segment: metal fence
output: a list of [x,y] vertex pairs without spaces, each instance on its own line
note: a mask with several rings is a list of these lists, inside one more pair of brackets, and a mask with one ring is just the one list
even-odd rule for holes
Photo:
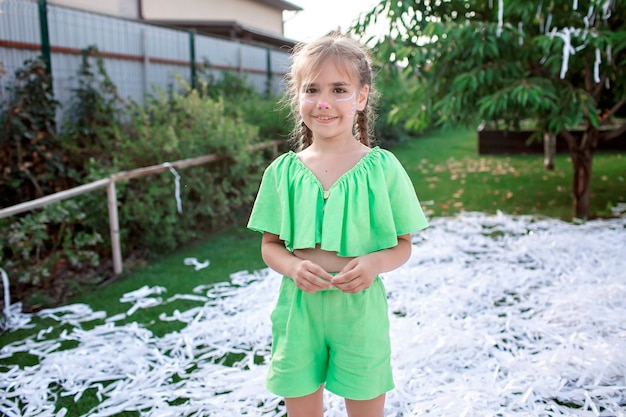
[[103,57],[108,75],[117,87],[121,97],[143,103],[144,96],[158,89],[166,90],[176,85],[176,74],[190,85],[193,65],[205,62],[209,62],[209,72],[217,78],[222,71],[234,71],[245,77],[259,92],[279,93],[283,89],[282,79],[288,65],[289,53],[268,47],[247,44],[173,29],[52,5],[47,5],[47,18],[42,23],[37,0],[0,0],[0,63],[6,73],[0,77],[0,95],[5,94],[16,70],[24,65],[24,61],[41,55],[42,37],[41,25],[47,23],[51,56],[50,60],[55,98],[65,107],[72,96],[72,91],[77,85],[76,75],[80,65],[82,49],[95,45]]

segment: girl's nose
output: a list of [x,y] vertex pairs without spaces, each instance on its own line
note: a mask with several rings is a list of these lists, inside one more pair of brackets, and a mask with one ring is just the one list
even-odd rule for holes
[[329,109],[330,107],[330,106],[327,102],[321,101],[319,101],[318,104],[318,109]]

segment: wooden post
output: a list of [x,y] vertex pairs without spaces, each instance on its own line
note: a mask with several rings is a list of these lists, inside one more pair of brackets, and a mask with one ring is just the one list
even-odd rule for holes
[[556,134],[552,133],[544,132],[543,134],[544,148],[544,167],[548,170],[552,171],[555,167],[556,143],[557,137],[556,139]]
[[115,181],[110,181],[107,187],[108,209],[109,215],[111,244],[112,248],[112,253],[114,273],[117,275],[121,274],[123,271],[119,230],[119,226],[116,191],[115,186]]

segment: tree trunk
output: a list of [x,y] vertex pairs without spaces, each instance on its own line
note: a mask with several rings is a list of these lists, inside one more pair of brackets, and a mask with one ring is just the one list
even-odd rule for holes
[[580,148],[573,152],[572,153],[572,160],[574,172],[573,183],[574,209],[575,217],[581,219],[586,219],[589,217],[590,203],[590,188],[593,154],[591,149]]
[[554,162],[556,151],[556,134],[544,132],[543,136],[544,146],[544,165],[545,169],[550,171],[554,170],[555,166]]
[[598,131],[592,128],[584,132],[581,140],[571,140],[573,137],[568,138],[568,143],[572,159],[573,169],[573,186],[574,208],[575,217],[581,219],[587,219],[590,214],[590,193],[592,166],[594,152],[597,146],[598,138]]

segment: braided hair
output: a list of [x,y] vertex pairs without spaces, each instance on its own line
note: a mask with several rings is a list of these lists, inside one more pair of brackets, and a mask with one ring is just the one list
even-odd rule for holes
[[300,112],[300,94],[304,83],[314,78],[323,63],[329,58],[335,58],[354,74],[354,79],[358,81],[360,87],[369,86],[369,93],[368,100],[364,109],[357,112],[355,119],[354,134],[357,139],[366,146],[372,146],[374,139],[375,105],[378,95],[373,82],[371,52],[363,45],[350,37],[334,32],[310,43],[300,43],[296,45],[293,51],[290,71],[285,78],[287,88],[284,100],[285,104],[289,106],[291,114],[295,121],[294,129],[291,133],[291,140],[296,150],[303,150],[313,143],[313,133],[303,121]]

